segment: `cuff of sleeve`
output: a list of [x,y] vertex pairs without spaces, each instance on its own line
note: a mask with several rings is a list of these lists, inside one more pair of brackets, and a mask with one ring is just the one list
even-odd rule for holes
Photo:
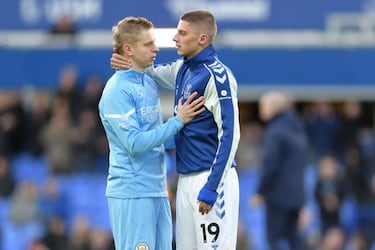
[[201,201],[206,203],[212,206],[213,206],[217,198],[218,194],[216,192],[206,188],[202,188],[199,193],[198,197],[198,201]]
[[176,123],[179,130],[183,128],[184,127],[184,123],[180,117],[176,116],[174,116],[174,119],[178,122]]

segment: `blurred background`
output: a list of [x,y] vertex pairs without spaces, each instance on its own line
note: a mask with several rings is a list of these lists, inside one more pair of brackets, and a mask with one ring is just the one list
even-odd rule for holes
[[[156,63],[166,62],[178,57],[171,41],[180,14],[185,10],[202,8],[210,10],[217,18],[219,32],[215,45],[220,58],[236,75],[239,85],[241,140],[237,156],[241,195],[238,250],[267,250],[264,228],[264,207],[251,208],[249,200],[257,188],[262,153],[261,144],[265,124],[260,121],[258,113],[258,97],[268,90],[286,91],[294,99],[296,109],[304,120],[310,141],[310,158],[306,168],[305,183],[307,200],[300,217],[300,233],[306,249],[375,249],[375,69],[375,0],[367,0],[181,0],[126,1],[114,0],[3,0],[0,11],[0,250],[37,250],[41,249],[98,250],[113,249],[105,195],[108,148],[104,133],[98,118],[97,105],[104,83],[114,72],[109,63],[112,51],[112,26],[126,16],[144,16],[151,20],[157,28],[157,43],[161,48]],[[335,202],[317,196],[317,183],[321,178],[344,183],[326,191]],[[320,212],[325,203],[339,216],[339,223],[328,230],[321,230],[326,220]],[[173,207],[176,181],[173,156],[168,154],[166,158]],[[165,119],[172,115],[173,93],[162,91],[162,102]]]

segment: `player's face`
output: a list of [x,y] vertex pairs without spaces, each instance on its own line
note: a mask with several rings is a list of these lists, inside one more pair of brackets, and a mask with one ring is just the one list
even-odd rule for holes
[[153,29],[149,29],[151,30],[145,30],[140,33],[138,37],[139,39],[137,43],[133,46],[133,58],[132,62],[133,68],[142,71],[146,68],[152,65],[155,60],[157,52],[159,51],[159,49],[155,44],[155,40],[154,36]]
[[180,20],[177,27],[177,33],[174,35],[173,40],[176,44],[177,53],[182,56],[184,56],[188,58],[190,58],[194,56],[199,53],[202,49],[200,45],[200,34],[197,28],[192,24],[183,20]]
[[259,113],[261,120],[266,121],[270,120],[272,116],[272,108],[270,103],[266,101],[261,101],[259,105],[260,108]]

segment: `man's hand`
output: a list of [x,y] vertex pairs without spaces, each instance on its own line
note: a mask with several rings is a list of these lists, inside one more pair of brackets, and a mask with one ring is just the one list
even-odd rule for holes
[[200,191],[197,198],[198,200],[199,208],[199,212],[203,215],[209,213],[214,205],[218,195],[217,192],[204,187],[200,190]]
[[202,215],[207,214],[211,211],[212,207],[212,206],[204,202],[200,201],[198,201],[199,207],[199,211]]
[[130,60],[129,60],[120,54],[118,53],[116,49],[114,49],[113,52],[112,56],[110,60],[111,67],[116,70],[125,70],[131,68],[132,65]]
[[205,111],[205,106],[204,108],[205,100],[203,96],[201,96],[195,100],[194,99],[198,94],[197,92],[193,92],[189,97],[183,105],[182,102],[182,97],[179,101],[178,104],[177,113],[178,117],[182,120],[184,124],[191,122],[194,117],[200,114]]

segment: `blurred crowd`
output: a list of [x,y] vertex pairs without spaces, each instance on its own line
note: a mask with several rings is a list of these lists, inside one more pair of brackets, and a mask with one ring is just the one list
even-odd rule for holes
[[104,132],[98,118],[97,106],[104,83],[100,76],[92,75],[80,83],[79,72],[74,67],[68,66],[61,71],[55,90],[44,90],[28,88],[23,90],[9,89],[0,92],[0,235],[0,249],[5,250],[70,249],[75,250],[101,250],[114,249],[106,216],[107,212],[104,195],[107,167],[108,147]]
[[[0,250],[40,250],[44,249],[95,250],[105,250],[114,249],[107,214],[105,190],[108,162],[108,147],[104,132],[98,118],[97,106],[105,80],[95,74],[82,81],[76,68],[68,66],[61,71],[55,90],[33,88],[0,90]],[[305,249],[338,250],[346,249],[354,250],[371,249],[375,236],[375,134],[373,116],[373,107],[365,112],[363,103],[355,101],[332,102],[324,100],[314,100],[295,104],[304,121],[310,142],[310,159],[307,163],[305,181],[307,202],[300,214],[299,232],[304,242]],[[238,250],[266,250],[263,207],[251,207],[250,200],[256,189],[262,157],[261,143],[265,124],[260,121],[256,110],[257,102],[240,104],[241,122],[241,140],[237,156],[240,185],[240,228],[238,238]],[[167,163],[172,203],[177,178],[173,165],[173,160],[169,159]]]

